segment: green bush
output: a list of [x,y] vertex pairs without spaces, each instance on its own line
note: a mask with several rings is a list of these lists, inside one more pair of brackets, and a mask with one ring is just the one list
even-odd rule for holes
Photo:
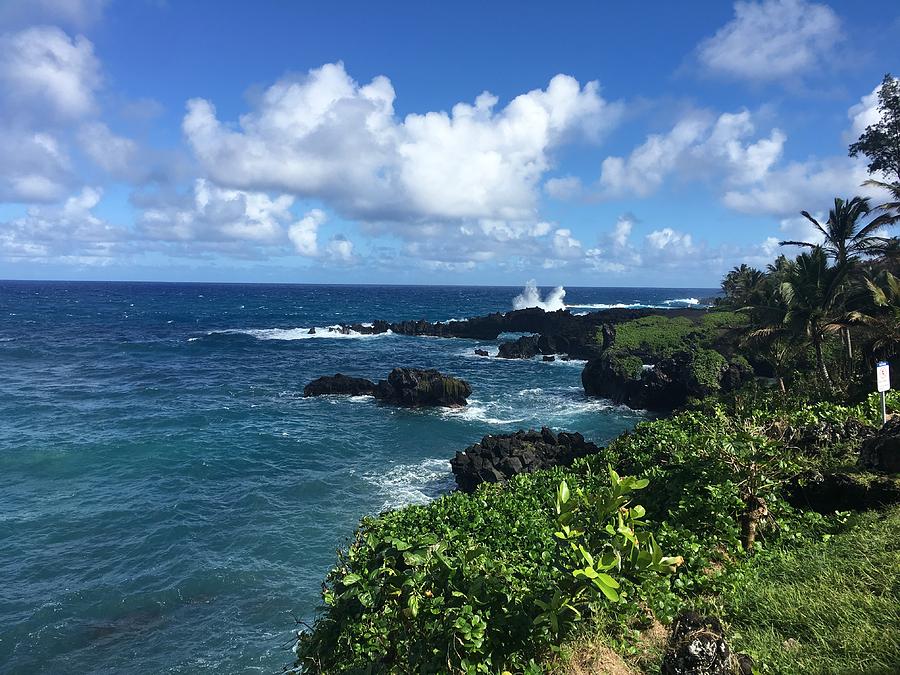
[[727,365],[725,358],[715,350],[707,349],[698,349],[693,355],[690,367],[692,379],[702,388],[711,393],[719,390],[722,373]]
[[643,354],[657,359],[666,357],[687,347],[689,337],[696,332],[696,325],[689,319],[681,317],[669,317],[653,315],[626,322],[616,326],[613,346],[619,350]]
[[[473,496],[457,492],[428,504],[364,519],[353,541],[328,576],[323,594],[326,610],[310,632],[302,634],[298,644],[298,666],[309,672],[522,672],[560,640],[577,619],[594,614],[600,605],[618,607],[612,612],[626,618],[636,614],[641,603],[667,596],[669,580],[647,576],[678,565],[678,560],[663,557],[655,540],[643,532],[642,507],[628,505],[628,492],[647,483],[607,473],[597,476],[558,469],[518,477],[505,486],[484,484]],[[572,584],[590,573],[583,560],[573,566],[572,550],[587,553],[586,545],[597,553],[596,565],[605,564],[593,579],[613,579],[607,593],[587,594]],[[561,481],[568,496],[560,508],[559,493]],[[568,501],[569,483],[578,500]],[[591,507],[602,502],[612,505],[604,510]]]
[[642,358],[614,349],[609,349],[604,354],[604,358],[615,374],[619,377],[627,379],[631,379],[639,377],[643,366]]

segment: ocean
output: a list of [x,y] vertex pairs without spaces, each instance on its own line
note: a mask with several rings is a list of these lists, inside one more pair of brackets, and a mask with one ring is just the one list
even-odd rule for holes
[[[432,499],[454,488],[448,459],[484,435],[540,426],[579,432],[602,444],[646,417],[643,413],[584,396],[579,379],[583,362],[510,361],[474,355],[475,347],[496,353],[497,342],[386,335],[332,335],[321,328],[340,323],[409,319],[452,320],[512,309],[542,299],[553,309],[563,303],[577,313],[610,306],[692,307],[713,289],[567,288],[565,294],[508,287],[439,287],[33,282],[0,282],[0,673],[242,672],[276,673],[291,662],[292,638],[301,622],[314,618],[322,579],[361,516]],[[379,405],[368,397],[303,399],[303,386],[318,376],[338,372],[378,380],[396,366],[431,367],[469,380],[474,392],[466,409],[408,410]]]

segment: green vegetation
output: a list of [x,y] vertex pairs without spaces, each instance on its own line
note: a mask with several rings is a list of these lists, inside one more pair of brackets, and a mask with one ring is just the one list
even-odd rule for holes
[[727,362],[723,356],[714,350],[701,348],[694,353],[694,357],[691,363],[691,376],[699,385],[710,391],[717,391],[720,387],[719,381],[722,372],[727,366]]
[[[353,541],[326,580],[325,612],[299,642],[298,663],[311,672],[540,672],[562,645],[588,628],[601,631],[607,644],[627,656],[641,627],[654,618],[667,623],[682,607],[732,607],[723,616],[737,625],[748,602],[744,580],[760,572],[760,562],[776,552],[789,558],[842,530],[845,518],[800,511],[785,499],[785,486],[809,467],[823,470],[848,464],[855,450],[850,444],[820,457],[790,443],[786,427],[843,423],[852,418],[871,424],[879,405],[875,397],[855,405],[788,399],[768,390],[749,390],[724,400],[708,399],[697,408],[644,424],[574,466],[518,476],[507,485],[483,485],[472,495],[453,493],[431,503],[364,519]],[[771,654],[748,642],[764,664]],[[832,638],[826,647],[838,654],[841,648]]]

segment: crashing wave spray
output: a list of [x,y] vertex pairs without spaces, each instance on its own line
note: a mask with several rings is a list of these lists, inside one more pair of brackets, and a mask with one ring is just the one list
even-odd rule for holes
[[566,292],[562,286],[558,286],[548,293],[546,299],[542,300],[538,289],[535,280],[529,280],[521,294],[520,294],[513,299],[513,308],[516,310],[534,307],[540,308],[546,311],[555,311],[565,309],[564,299]]

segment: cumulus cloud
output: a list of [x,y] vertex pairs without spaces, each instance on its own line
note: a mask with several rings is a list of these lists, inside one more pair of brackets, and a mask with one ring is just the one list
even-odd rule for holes
[[75,180],[72,170],[71,160],[64,146],[55,134],[25,129],[8,129],[0,126],[0,201],[32,203],[37,202],[55,202],[61,200],[71,188]]
[[78,134],[78,140],[83,150],[96,164],[115,176],[128,176],[132,174],[138,160],[138,145],[134,140],[114,134],[107,125],[99,121],[95,121],[82,126]]
[[471,104],[458,102],[450,112],[411,114],[401,121],[393,114],[394,88],[382,75],[361,86],[337,62],[310,71],[306,76],[281,79],[264,92],[254,110],[240,117],[237,129],[220,122],[212,103],[203,99],[190,100],[182,128],[190,145],[208,175],[219,184],[249,190],[276,190],[323,199],[344,214],[375,221],[453,219],[534,220],[536,212],[539,182],[550,167],[552,150],[576,133],[595,139],[618,120],[621,106],[604,101],[595,81],[582,86],[570,76],[558,75],[547,86],[518,96],[498,110],[498,99],[485,91]]
[[879,102],[877,97],[881,87],[881,83],[874,88],[872,92],[862,97],[859,102],[851,107],[848,111],[848,117],[850,120],[850,127],[845,136],[846,142],[854,142],[860,137],[867,127],[876,124],[881,118],[881,114],[878,108]]
[[40,26],[26,29],[17,33],[0,36],[0,100],[8,118],[24,116],[33,125],[36,121],[65,122],[84,117],[94,111],[96,105],[94,95],[101,82],[100,65],[94,54],[92,42],[81,36],[72,39],[58,27]]
[[714,35],[701,43],[698,48],[698,57],[702,66],[712,73],[759,82],[790,78],[820,67],[842,37],[840,19],[829,6],[800,0],[764,0],[760,2],[736,2],[734,6],[735,17]]
[[344,235],[335,235],[325,248],[318,246],[319,229],[328,219],[321,209],[313,209],[297,220],[293,214],[294,197],[286,194],[273,195],[263,192],[238,190],[220,187],[206,179],[197,179],[190,194],[179,197],[164,195],[142,198],[140,205],[143,209],[138,222],[138,233],[144,241],[168,243],[170,252],[181,255],[192,255],[208,251],[239,257],[259,257],[263,252],[275,255],[294,253],[307,257],[346,262],[353,259],[353,244]]
[[681,178],[715,175],[737,184],[752,182],[762,178],[781,155],[786,137],[779,129],[773,129],[768,136],[752,141],[756,130],[750,112],[745,110],[737,113],[724,113],[716,117],[705,111],[692,111],[682,116],[668,133],[651,135],[627,157],[608,157],[602,162],[599,184],[599,193],[602,198],[620,197],[626,195],[647,196],[658,190],[668,177],[677,172]]
[[0,258],[11,261],[31,260],[36,261],[52,260],[82,264],[108,264],[127,246],[130,236],[126,229],[112,224],[96,216],[93,211],[100,201],[103,192],[98,188],[86,187],[79,193],[70,197],[60,207],[31,207],[24,217],[14,219],[0,224]]
[[302,255],[309,256],[316,256],[318,253],[318,245],[317,238],[319,226],[326,221],[326,217],[323,211],[314,208],[301,219],[290,226],[288,230],[288,235],[296,251]]

